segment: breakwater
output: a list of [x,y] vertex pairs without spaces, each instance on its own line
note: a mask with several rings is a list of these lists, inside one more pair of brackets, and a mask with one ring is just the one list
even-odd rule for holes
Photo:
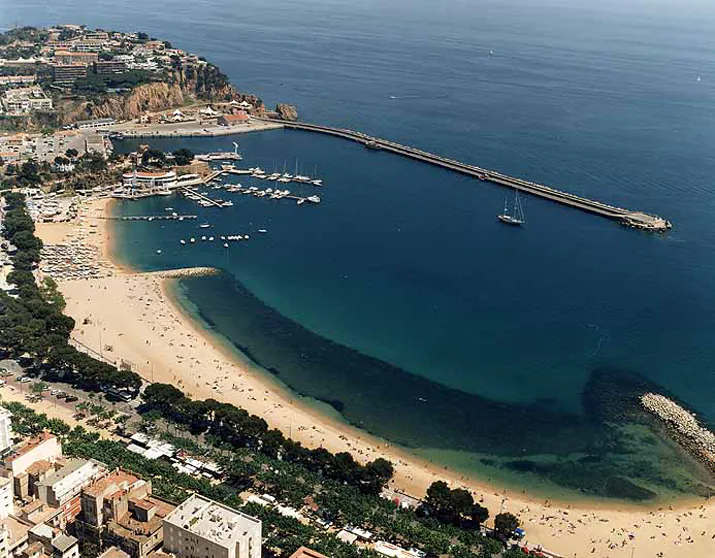
[[282,124],[284,128],[327,134],[360,143],[370,149],[387,151],[474,177],[482,181],[488,182],[517,190],[564,205],[617,221],[626,226],[645,230],[662,232],[673,227],[671,223],[659,216],[618,207],[572,194],[543,185],[473,165],[469,165],[455,160],[440,156],[411,147],[368,135],[348,129],[340,129],[300,122],[274,121]]
[[715,472],[715,435],[709,430],[700,425],[696,417],[691,413],[667,397],[649,392],[641,396],[641,403],[645,409],[663,421],[678,441],[691,451],[694,455],[702,460]]
[[142,272],[141,275],[150,275],[164,279],[175,278],[198,277],[214,276],[220,273],[218,269],[213,267],[193,267],[189,268],[180,268],[176,269],[151,272]]

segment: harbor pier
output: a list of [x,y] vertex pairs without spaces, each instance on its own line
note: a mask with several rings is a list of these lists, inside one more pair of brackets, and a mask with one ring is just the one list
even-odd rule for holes
[[341,129],[307,123],[276,120],[269,120],[282,124],[284,128],[327,134],[360,143],[370,149],[387,151],[473,177],[477,179],[510,188],[603,217],[617,221],[626,226],[649,231],[664,231],[673,227],[665,218],[639,211],[635,211],[611,205],[572,194],[543,185],[451,159],[430,153],[408,146],[371,136],[348,129]]

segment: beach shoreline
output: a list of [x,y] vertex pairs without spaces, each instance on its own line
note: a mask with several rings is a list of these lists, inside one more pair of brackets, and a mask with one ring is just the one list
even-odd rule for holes
[[[112,360],[129,362],[147,380],[174,384],[194,398],[212,398],[229,402],[265,419],[270,425],[309,447],[323,446],[333,452],[350,451],[360,462],[384,456],[395,464],[395,476],[389,487],[420,497],[432,481],[441,480],[470,489],[493,516],[502,511],[509,511],[521,517],[529,545],[540,544],[551,551],[566,556],[630,556],[635,547],[638,556],[656,556],[656,552],[664,552],[664,556],[703,557],[715,554],[714,530],[708,519],[715,514],[715,504],[696,499],[680,500],[658,507],[602,501],[553,502],[487,483],[430,463],[403,449],[358,429],[319,410],[292,392],[268,373],[253,365],[227,342],[222,343],[183,307],[173,291],[175,279],[152,273],[142,273],[116,261],[113,246],[117,239],[111,221],[99,218],[112,212],[111,200],[93,200],[82,213],[80,221],[97,220],[97,234],[86,235],[113,269],[110,277],[58,282],[67,302],[67,312],[78,323],[72,337]],[[38,235],[47,242],[58,240],[52,235],[53,224],[38,225]],[[688,531],[683,531],[685,517]],[[65,236],[73,227],[66,227]]]

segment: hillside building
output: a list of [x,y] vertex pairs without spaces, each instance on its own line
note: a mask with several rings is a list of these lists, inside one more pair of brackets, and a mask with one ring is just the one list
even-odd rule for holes
[[20,116],[29,114],[35,111],[45,111],[52,110],[53,106],[52,99],[46,95],[42,89],[37,85],[32,87],[20,88],[7,90],[3,95],[2,100],[2,105],[5,112],[11,116]]

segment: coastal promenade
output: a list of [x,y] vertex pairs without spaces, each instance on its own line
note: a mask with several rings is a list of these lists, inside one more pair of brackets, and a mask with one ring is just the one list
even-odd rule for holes
[[248,124],[227,127],[212,123],[203,123],[194,121],[171,124],[148,124],[126,123],[115,124],[102,127],[101,131],[107,132],[120,133],[125,139],[193,137],[211,137],[228,136],[237,134],[278,129],[283,127],[281,122],[255,119]]
[[511,188],[564,205],[617,221],[626,226],[651,231],[664,231],[672,227],[670,222],[658,216],[639,211],[629,210],[572,194],[543,185],[451,159],[430,153],[408,146],[371,136],[348,129],[341,129],[307,123],[278,120],[265,120],[282,124],[284,128],[327,134],[360,143],[371,149],[387,151],[477,178],[482,181],[488,182]]

